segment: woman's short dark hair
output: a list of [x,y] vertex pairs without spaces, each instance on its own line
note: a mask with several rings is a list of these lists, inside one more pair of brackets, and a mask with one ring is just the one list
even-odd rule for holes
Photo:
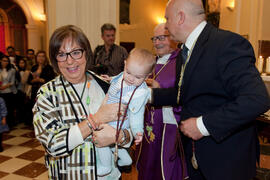
[[59,50],[62,45],[65,39],[70,38],[80,46],[85,51],[86,63],[86,70],[88,69],[91,64],[93,60],[93,54],[91,48],[90,43],[88,39],[81,29],[73,25],[67,25],[59,28],[55,30],[50,39],[49,46],[49,55],[51,63],[56,72],[61,73],[58,66],[56,57],[59,52]]

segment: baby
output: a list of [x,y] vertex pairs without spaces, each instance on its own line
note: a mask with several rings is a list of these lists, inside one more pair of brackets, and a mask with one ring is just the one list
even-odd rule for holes
[[[120,99],[121,89],[122,86],[122,94],[121,103],[128,104],[128,103],[135,89],[134,94],[129,104],[126,119],[123,124],[122,129],[126,129],[130,127],[133,135],[135,138],[137,144],[142,141],[143,130],[143,126],[144,114],[145,106],[150,95],[150,92],[144,80],[151,74],[156,62],[155,58],[152,53],[144,49],[134,48],[130,53],[125,63],[124,71],[118,75],[112,78],[110,87],[108,93],[108,104],[115,103],[119,103]],[[101,148],[97,148],[97,152],[101,161],[97,165],[97,173],[99,176],[107,174],[111,171],[112,167],[112,152],[116,149],[108,147]],[[118,148],[118,158],[119,156],[118,165],[121,166],[126,166],[131,164],[132,160],[129,155],[126,149],[122,148]],[[117,121],[116,121],[108,123],[116,129]],[[120,119],[119,127],[121,122],[122,116]],[[136,86],[138,88],[135,90]]]

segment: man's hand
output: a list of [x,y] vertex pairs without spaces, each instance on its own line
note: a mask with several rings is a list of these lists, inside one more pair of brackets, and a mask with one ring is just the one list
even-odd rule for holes
[[203,136],[199,130],[196,123],[197,118],[193,118],[195,117],[191,118],[190,118],[183,121],[181,121],[181,123],[179,127],[181,131],[185,136],[189,137],[194,140],[198,140],[202,138]]

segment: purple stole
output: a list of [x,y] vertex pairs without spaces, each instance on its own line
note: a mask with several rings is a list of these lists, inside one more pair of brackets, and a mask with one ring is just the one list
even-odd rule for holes
[[[182,178],[182,172],[181,159],[175,147],[176,139],[176,132],[178,131],[178,127],[176,125],[168,124],[163,123],[162,111],[162,107],[156,107],[152,111],[152,107],[148,104],[145,111],[144,128],[144,134],[142,143],[136,147],[136,153],[137,162],[136,164],[138,172],[138,180],[148,180],[152,179],[157,180],[167,179],[166,180],[174,179],[181,180]],[[171,55],[165,68],[160,72],[156,78],[162,88],[174,87],[176,79],[176,57],[178,54],[179,50],[175,50]],[[181,107],[173,107],[174,114],[178,124],[180,120],[180,115]],[[155,68],[155,75],[162,68],[163,64],[157,64]],[[153,116],[153,120],[151,120],[151,111]]]

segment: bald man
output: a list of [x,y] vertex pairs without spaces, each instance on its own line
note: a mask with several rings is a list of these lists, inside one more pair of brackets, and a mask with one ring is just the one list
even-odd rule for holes
[[[164,179],[181,180],[188,176],[183,156],[182,158],[175,148],[175,141],[177,136],[179,136],[178,124],[180,121],[179,113],[181,109],[179,106],[171,107],[156,107],[148,104],[145,112],[144,127],[144,134],[142,143],[136,147],[137,160],[138,180],[160,180]],[[154,35],[151,39],[157,56],[157,63],[155,67],[154,74],[146,81],[152,85],[152,86],[165,88],[174,87],[176,80],[176,58],[180,49],[176,49],[176,43],[170,39],[168,31],[165,28],[165,24],[158,24],[154,30]]]
[[167,105],[178,104],[182,105],[181,120],[179,127],[184,135],[183,141],[190,180],[248,180],[253,178],[256,173],[256,161],[259,157],[259,144],[256,131],[255,122],[255,118],[266,111],[270,108],[270,100],[263,82],[254,64],[255,60],[253,49],[250,43],[244,38],[237,34],[216,28],[206,22],[203,6],[201,0],[170,0],[167,5],[165,16],[167,20],[166,25],[172,39],[184,43],[182,47],[180,59],[181,65],[177,74],[179,78],[175,88],[165,89],[153,89],[152,94],[152,100],[155,105]]

